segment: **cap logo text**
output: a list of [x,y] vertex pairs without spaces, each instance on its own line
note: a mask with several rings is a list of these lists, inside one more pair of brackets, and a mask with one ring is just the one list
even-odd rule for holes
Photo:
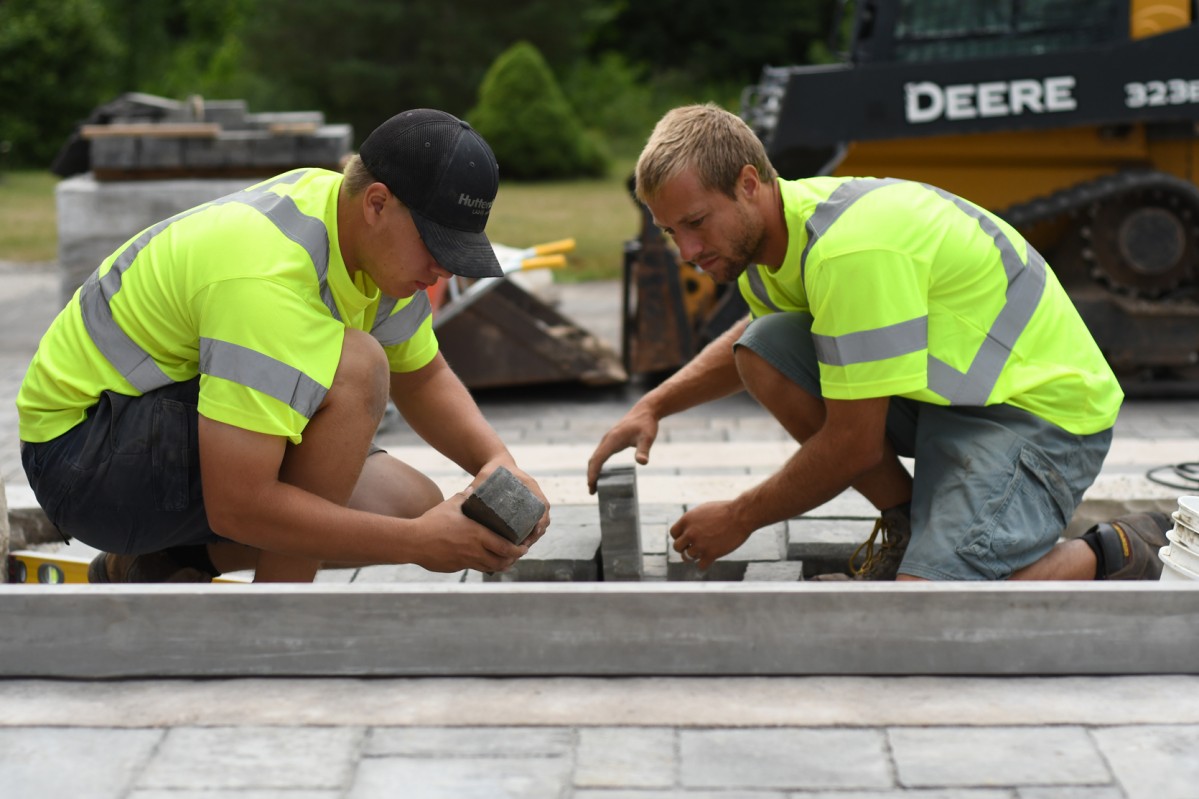
[[493,201],[480,198],[474,198],[462,192],[457,201],[459,205],[472,209],[476,213],[487,213],[493,205]]

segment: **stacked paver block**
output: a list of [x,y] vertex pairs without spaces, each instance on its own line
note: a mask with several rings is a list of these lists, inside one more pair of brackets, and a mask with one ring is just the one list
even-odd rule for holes
[[741,581],[745,579],[748,567],[754,563],[776,563],[786,560],[787,548],[787,525],[784,521],[756,531],[737,549],[714,562],[707,570],[700,570],[694,562],[684,560],[679,552],[674,550],[672,540],[667,539],[667,580],[672,581]]
[[667,550],[670,539],[668,532],[670,528],[684,512],[685,508],[684,504],[650,503],[639,503],[639,517],[641,528],[641,537],[643,572],[642,581],[665,581],[667,577]]
[[597,481],[601,535],[601,551],[603,567],[603,580],[608,581],[641,581],[643,573],[642,545],[640,526],[635,467],[629,466],[604,468]]
[[234,192],[273,175],[301,167],[339,168],[352,145],[352,127],[342,124],[327,125],[321,112],[247,113],[244,100],[182,102],[132,92],[105,106],[104,123],[83,126],[82,133],[91,172],[61,181],[56,190],[62,305],[107,256],[141,230],[190,208]]
[[184,103],[142,94],[129,94],[111,105],[105,124],[83,126],[83,137],[90,140],[90,166],[100,177],[122,179],[158,176],[252,174],[267,175],[295,167],[310,166],[336,168],[351,148],[352,128],[345,124],[328,125],[320,111],[248,113],[244,100],[206,101],[196,97]]

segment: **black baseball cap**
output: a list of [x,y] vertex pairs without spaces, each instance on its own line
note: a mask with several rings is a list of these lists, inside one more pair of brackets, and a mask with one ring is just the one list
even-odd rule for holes
[[484,230],[498,187],[498,165],[488,144],[468,123],[440,110],[416,109],[399,113],[377,127],[360,146],[359,154],[366,169],[408,208],[426,247],[442,267],[454,274],[474,278],[504,275],[502,269]]

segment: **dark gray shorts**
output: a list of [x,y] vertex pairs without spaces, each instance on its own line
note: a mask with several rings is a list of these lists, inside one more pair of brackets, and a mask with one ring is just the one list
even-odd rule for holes
[[[227,541],[210,529],[204,508],[199,455],[197,406],[199,378],[158,389],[137,398],[106,391],[88,412],[86,420],[48,443],[22,443],[22,461],[28,480],[42,509],[63,534],[103,551],[118,554],[139,554],[173,547]],[[372,444],[371,454],[382,450]]]
[[[915,459],[911,520],[913,535],[900,572],[935,580],[1002,579],[1045,556],[1064,531],[1084,493],[1098,474],[1111,443],[1111,430],[1080,437],[1014,406],[996,405],[983,407],[945,406],[892,397],[888,412],[886,435],[899,455]],[[811,337],[811,315],[799,313],[777,313],[754,320],[737,344],[753,351],[810,394],[821,396],[818,365]]]

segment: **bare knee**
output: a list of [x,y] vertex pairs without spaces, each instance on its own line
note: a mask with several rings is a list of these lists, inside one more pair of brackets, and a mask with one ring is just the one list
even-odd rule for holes
[[336,403],[376,421],[381,420],[387,405],[389,389],[389,365],[382,346],[369,334],[353,329],[346,329],[340,358],[333,382],[326,396],[326,403]]

